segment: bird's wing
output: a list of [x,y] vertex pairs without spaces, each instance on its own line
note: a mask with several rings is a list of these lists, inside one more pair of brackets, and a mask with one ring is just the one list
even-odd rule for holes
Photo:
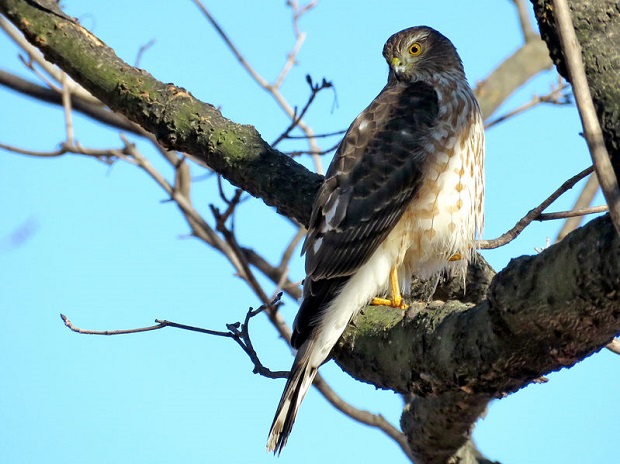
[[302,251],[306,253],[306,279],[304,283],[304,299],[295,320],[291,343],[297,349],[305,342],[321,319],[321,314],[354,272],[367,261],[397,223],[421,184],[428,144],[432,143],[432,128],[438,116],[438,100],[436,92],[427,84],[421,82],[414,84],[388,84],[367,109],[360,114],[349,128],[329,168],[314,204],[309,229]]
[[306,255],[306,275],[314,281],[352,275],[374,252],[400,218],[421,183],[426,150],[425,146],[430,143],[430,129],[435,123],[438,112],[438,101],[436,91],[427,84],[421,82],[413,84],[388,84],[371,104],[357,117],[348,130],[329,168],[324,182],[315,201],[308,232],[303,248]]

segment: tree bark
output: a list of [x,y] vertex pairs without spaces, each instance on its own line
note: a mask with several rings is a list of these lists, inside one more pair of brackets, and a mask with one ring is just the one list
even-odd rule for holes
[[[354,378],[402,393],[410,398],[401,422],[419,464],[455,461],[482,462],[469,441],[472,425],[491,399],[515,391],[544,374],[571,365],[602,348],[620,329],[620,242],[608,218],[597,219],[539,255],[515,259],[497,275],[481,259],[471,267],[466,297],[454,282],[440,287],[430,305],[419,305],[408,311],[404,320],[398,311],[382,308],[367,308],[347,331],[334,353],[338,363]],[[163,84],[144,71],[125,64],[112,50],[62,12],[54,1],[0,0],[0,10],[35,46],[105,104],[151,132],[166,147],[185,152],[292,219],[306,225],[321,178],[268,145],[253,127],[239,125],[226,119],[213,106],[196,100],[188,91],[170,84]],[[587,65],[607,143],[615,154],[618,149],[618,77],[609,76],[605,66],[595,66],[601,50],[584,47]],[[596,32],[600,40],[607,24],[616,25],[618,18],[601,16]],[[618,11],[615,2],[582,2],[608,5],[608,11]],[[586,20],[574,22],[578,28],[586,28]],[[546,33],[546,42],[554,44],[554,35]],[[541,0],[537,12],[549,6]]]
[[[620,10],[620,3],[612,0],[572,0],[568,2],[575,31],[582,48],[582,57],[591,94],[603,132],[606,146],[611,158],[616,177],[620,179]],[[543,39],[546,43],[551,57],[561,75],[568,80],[568,75],[558,36],[553,7],[551,0],[531,0]]]

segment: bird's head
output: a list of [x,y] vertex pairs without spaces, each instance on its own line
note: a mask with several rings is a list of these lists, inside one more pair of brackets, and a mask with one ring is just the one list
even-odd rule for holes
[[395,80],[405,82],[415,81],[429,78],[444,73],[458,74],[462,78],[464,74],[462,63],[456,49],[450,40],[437,31],[427,26],[416,26],[401,31],[391,36],[386,43],[383,49],[383,54],[390,68],[389,81]]

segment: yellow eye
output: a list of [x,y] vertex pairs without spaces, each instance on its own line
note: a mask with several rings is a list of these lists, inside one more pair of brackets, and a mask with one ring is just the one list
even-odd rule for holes
[[409,46],[408,51],[411,56],[416,56],[420,55],[422,51],[422,47],[420,43],[416,42],[413,43],[413,44]]

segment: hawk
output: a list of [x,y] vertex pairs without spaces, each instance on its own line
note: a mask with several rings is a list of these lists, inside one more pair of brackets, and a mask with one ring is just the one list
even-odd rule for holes
[[[409,287],[412,275],[425,279],[447,272],[464,276],[468,261],[472,258],[475,238],[482,231],[484,186],[483,172],[484,142],[483,120],[477,101],[467,82],[461,59],[450,40],[429,26],[407,28],[391,36],[382,50],[389,67],[387,84],[373,101],[351,124],[336,153],[315,200],[307,236],[301,252],[306,254],[303,300],[294,323],[291,345],[298,350],[269,433],[267,450],[279,454],[285,445],[299,408],[321,364],[325,361],[352,318],[370,302],[404,308],[400,287]],[[390,299],[372,297],[390,293]]]

